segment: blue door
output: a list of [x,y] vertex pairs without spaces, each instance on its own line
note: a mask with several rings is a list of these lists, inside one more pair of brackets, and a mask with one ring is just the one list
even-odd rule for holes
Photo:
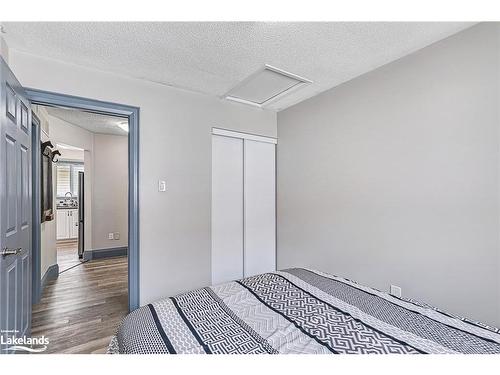
[[32,197],[31,178],[31,108],[23,89],[3,59],[0,58],[0,199],[0,334],[4,343],[0,347],[0,353],[9,353],[9,345],[5,343],[8,337],[20,337],[30,334],[31,322],[31,240],[32,208],[31,201]]

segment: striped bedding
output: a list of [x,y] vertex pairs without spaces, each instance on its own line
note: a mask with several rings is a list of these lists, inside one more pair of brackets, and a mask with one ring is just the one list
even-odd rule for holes
[[500,333],[498,329],[449,315],[432,307],[409,300],[400,299],[374,289],[362,286],[349,280],[307,269],[296,268],[259,275],[219,285],[203,288],[158,301],[133,311],[124,319],[111,343],[109,353],[148,353],[221,354],[236,353],[240,354],[277,353],[367,354],[470,353],[500,353]]

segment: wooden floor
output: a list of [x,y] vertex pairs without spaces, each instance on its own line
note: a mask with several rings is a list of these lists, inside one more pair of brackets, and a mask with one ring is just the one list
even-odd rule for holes
[[76,265],[81,263],[78,257],[78,249],[77,251],[78,244],[77,240],[70,242],[57,242],[56,247],[57,245],[57,263],[59,267],[59,272],[64,271]]
[[40,302],[33,306],[32,327],[32,336],[39,336],[43,335],[50,340],[46,353],[105,353],[110,340],[122,318],[127,314],[128,307],[127,288],[127,257],[118,257],[94,260],[69,269],[68,268],[80,263],[75,249],[64,248],[61,252],[60,270],[68,269],[59,275],[58,279],[49,282],[44,291]]

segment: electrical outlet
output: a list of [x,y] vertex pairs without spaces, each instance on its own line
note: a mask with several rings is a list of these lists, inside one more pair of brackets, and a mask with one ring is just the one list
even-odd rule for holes
[[396,297],[401,297],[402,293],[401,287],[393,285],[390,285],[390,294]]
[[120,233],[118,232],[114,232],[114,240],[119,240],[120,238]]
[[109,240],[113,240],[114,239],[114,235],[111,231],[111,233],[108,233],[108,238]]
[[166,181],[162,180],[159,180],[158,183],[158,191],[161,192],[165,192],[166,190]]

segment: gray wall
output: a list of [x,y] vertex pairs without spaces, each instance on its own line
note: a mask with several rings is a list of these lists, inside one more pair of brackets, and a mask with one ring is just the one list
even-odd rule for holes
[[417,298],[448,310],[500,326],[499,185],[499,30],[497,24],[481,24],[288,109],[278,114],[278,267],[306,266],[337,274],[386,291],[391,283],[401,286],[404,296]]
[[[93,155],[94,156],[92,194],[92,249],[98,249],[120,247],[127,246],[128,242],[128,137],[114,135],[94,134]],[[108,240],[108,232],[120,232],[120,240]]]
[[[42,222],[41,225],[40,271],[40,278],[42,281],[50,266],[57,263],[56,240],[56,220],[57,215],[54,215],[54,220]],[[49,125],[49,117],[45,109],[37,106],[31,107],[38,117],[40,121],[41,128],[46,132],[50,132]],[[40,135],[41,137],[41,141],[44,142],[49,139],[46,134],[42,131]],[[54,183],[53,196],[54,203],[56,199],[56,191]],[[56,175],[55,165],[53,163],[53,176]]]
[[[140,198],[140,304],[145,304],[158,298],[210,284],[211,276],[210,254],[211,250],[211,127],[219,127],[271,136],[276,136],[276,114],[207,96],[141,80],[103,72],[36,56],[9,49],[9,65],[22,84],[29,87],[101,100],[133,105],[140,107],[140,171],[139,182]],[[167,183],[167,191],[163,193],[158,192],[158,179],[164,179]]]

